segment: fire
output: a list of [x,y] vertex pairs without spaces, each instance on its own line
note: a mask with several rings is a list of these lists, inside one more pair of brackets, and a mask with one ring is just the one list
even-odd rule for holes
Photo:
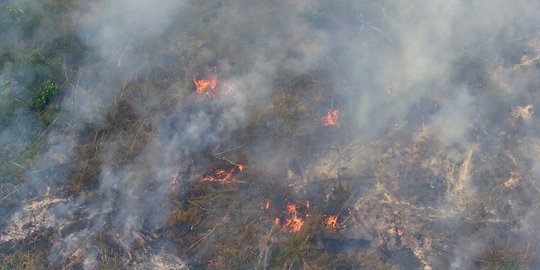
[[336,230],[337,228],[338,220],[338,216],[336,215],[332,215],[326,218],[326,224],[327,228],[331,229],[332,230]]
[[233,181],[233,174],[235,170],[235,168],[234,167],[227,171],[222,169],[218,170],[216,170],[214,174],[215,176],[208,175],[204,177],[201,181],[204,182],[214,182],[223,183],[231,181]]
[[215,171],[212,175],[207,175],[200,181],[203,182],[217,182],[219,183],[234,182],[235,180],[233,176],[236,172],[236,168],[240,172],[244,171],[245,165],[237,163],[228,162],[235,166],[229,169],[230,170],[219,169]]
[[217,77],[216,75],[212,75],[210,79],[206,80],[198,80],[194,77],[193,81],[196,87],[196,93],[201,95],[205,95],[210,98],[214,97],[218,81]]
[[209,79],[198,79],[194,76],[193,80],[196,90],[197,94],[206,96],[209,98],[214,98],[219,90],[223,95],[228,96],[232,94],[234,87],[233,83],[228,83],[224,85],[222,84],[218,88],[218,79],[217,75],[213,74]]
[[266,200],[265,203],[265,207],[263,208],[268,209],[270,208],[270,204],[269,200]]
[[297,210],[298,206],[289,203],[287,206],[287,217],[284,225],[282,228],[283,231],[288,232],[298,232],[304,224],[304,222],[302,218],[298,216]]
[[402,226],[400,225],[395,225],[394,229],[395,231],[395,242],[397,247],[400,247],[402,243],[403,239],[404,231]]
[[241,173],[243,171],[245,166],[242,164],[235,164]]
[[399,238],[402,239],[402,238],[404,234],[404,232],[402,228],[401,227],[397,227],[396,230],[396,232]]
[[336,126],[339,120],[340,112],[338,109],[332,109],[328,111],[326,115],[324,115],[321,119],[323,123],[324,126]]

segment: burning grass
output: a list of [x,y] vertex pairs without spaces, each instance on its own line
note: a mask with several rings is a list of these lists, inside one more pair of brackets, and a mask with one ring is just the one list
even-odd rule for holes
[[230,96],[233,92],[235,86],[231,83],[224,83],[218,82],[218,76],[215,74],[211,74],[208,79],[198,79],[194,76],[193,81],[195,88],[195,93],[201,96],[204,96],[211,99],[215,98],[218,96]]
[[321,121],[323,126],[335,126],[339,123],[340,113],[339,109],[330,109],[325,115],[320,118],[320,122]]
[[[236,64],[221,73],[214,68],[199,77],[194,70],[219,60],[205,59],[236,48],[222,48],[219,40],[201,38],[190,41],[185,54],[171,62],[182,63],[158,68],[169,72],[161,78],[136,78],[131,84],[122,78],[122,89],[102,124],[88,127],[81,138],[66,137],[50,138],[68,142],[74,151],[73,171],[62,195],[71,196],[69,200],[52,197],[35,199],[21,223],[4,227],[23,242],[23,246],[11,245],[15,238],[8,239],[1,244],[0,265],[15,269],[22,268],[40,269],[47,265],[48,231],[54,231],[57,238],[65,238],[77,225],[38,226],[53,223],[45,213],[50,207],[39,202],[63,203],[75,198],[92,202],[102,200],[101,195],[92,194],[99,187],[104,162],[115,170],[140,158],[145,149],[167,153],[162,160],[148,159],[135,164],[119,183],[128,184],[138,177],[143,179],[139,192],[122,192],[135,187],[116,185],[106,191],[119,195],[110,208],[121,208],[121,200],[135,201],[155,193],[160,184],[166,183],[165,201],[171,203],[164,227],[157,228],[147,225],[153,221],[143,215],[131,250],[122,249],[118,237],[110,233],[117,224],[107,224],[95,241],[100,253],[98,269],[123,269],[149,257],[162,266],[165,256],[151,243],[173,241],[174,250],[184,255],[194,269],[445,269],[461,254],[457,253],[471,234],[486,248],[470,261],[476,269],[503,269],[538,268],[537,247],[512,242],[529,243],[517,236],[510,241],[500,241],[510,232],[515,233],[532,211],[536,211],[540,192],[530,172],[530,163],[517,148],[529,146],[530,141],[521,139],[522,126],[536,123],[532,100],[509,106],[505,123],[493,127],[479,122],[470,136],[475,143],[464,146],[446,145],[431,125],[439,101],[419,101],[411,115],[373,137],[358,135],[351,117],[358,109],[332,89],[340,87],[331,83],[323,70],[296,74],[288,70],[280,70],[263,102],[246,93],[246,105],[232,102],[225,107],[210,101],[233,95],[235,88],[226,79],[239,77],[239,69],[250,69]],[[9,175],[21,175],[21,182],[26,181],[23,171],[42,151],[42,145],[35,144],[11,167]],[[161,143],[174,141],[177,136],[191,137],[200,128],[212,134],[209,138],[185,139],[180,147]],[[169,163],[165,173],[145,173],[161,165],[153,163]],[[249,111],[244,123],[230,115],[238,111]],[[65,268],[78,266],[76,249]],[[229,129],[229,121],[238,124],[222,134],[214,134],[215,129]],[[194,34],[206,29],[191,23]],[[65,156],[54,156],[60,163],[67,162]],[[173,82],[183,82],[184,93]],[[157,90],[167,93],[154,100]],[[226,59],[232,63],[245,63],[240,59]],[[199,56],[202,49],[216,52]],[[486,115],[478,108],[478,120]],[[187,116],[201,116],[192,122]],[[144,261],[141,268],[153,268]],[[415,117],[425,109],[428,114]],[[82,220],[87,217],[80,214],[76,219]],[[179,70],[177,77],[170,70]],[[490,138],[489,143],[478,138]]]

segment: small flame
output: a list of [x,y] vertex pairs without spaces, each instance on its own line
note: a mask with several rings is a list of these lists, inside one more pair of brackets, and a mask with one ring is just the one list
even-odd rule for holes
[[231,182],[235,181],[234,177],[233,176],[235,173],[237,168],[240,173],[244,170],[245,166],[245,165],[237,163],[233,163],[229,161],[229,163],[230,163],[236,167],[231,167],[228,171],[223,169],[219,169],[214,172],[213,175],[208,175],[204,177],[201,181],[202,182],[216,182],[220,183]]
[[233,92],[234,88],[234,84],[230,83],[223,84],[223,83],[219,84],[218,88],[218,78],[216,74],[212,74],[210,78],[205,80],[206,79],[198,79],[195,77],[193,78],[193,82],[195,86],[197,94],[206,96],[209,98],[214,98],[218,94],[222,94],[225,96],[230,96]]
[[236,164],[236,165],[240,172],[242,172],[244,169],[245,165],[241,164]]
[[217,87],[218,80],[216,75],[212,75],[210,79],[206,80],[199,80],[194,77],[193,81],[195,85],[196,89],[196,93],[200,95],[205,95],[210,98],[212,98],[215,96],[215,92]]
[[332,109],[328,111],[326,115],[324,115],[321,119],[323,123],[324,126],[334,126],[338,123],[340,115],[340,111],[337,109]]
[[337,215],[332,215],[326,218],[326,224],[327,228],[328,228],[335,231],[336,229],[337,231],[338,217]]
[[208,175],[204,177],[201,181],[204,182],[213,182],[224,183],[230,181],[234,181],[233,176],[233,174],[235,170],[234,166],[233,168],[232,168],[228,171],[220,169],[220,170],[215,171],[214,176]]
[[301,217],[298,216],[297,210],[297,206],[289,203],[287,206],[287,218],[282,230],[286,232],[298,232],[304,224],[304,222]]
[[397,226],[396,231],[397,234],[400,239],[401,240],[404,234],[404,232],[403,228],[399,227],[398,228]]
[[265,203],[265,207],[263,208],[268,209],[270,208],[270,204],[269,200],[266,200]]

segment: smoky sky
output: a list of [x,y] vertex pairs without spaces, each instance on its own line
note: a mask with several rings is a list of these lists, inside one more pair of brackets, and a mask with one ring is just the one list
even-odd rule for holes
[[[1,30],[5,51],[9,47],[17,54],[62,34],[58,24],[66,24],[86,49],[67,78],[53,104],[59,109],[44,134],[38,134],[45,144],[37,160],[24,165],[17,184],[14,206],[7,212],[3,240],[10,238],[13,223],[27,215],[25,207],[44,198],[59,198],[63,200],[42,209],[45,222],[36,229],[53,228],[52,245],[49,260],[53,267],[81,258],[86,270],[96,267],[100,251],[97,239],[102,230],[116,236],[126,258],[143,231],[158,230],[164,226],[173,206],[168,194],[201,177],[211,162],[196,159],[227,141],[235,141],[230,146],[247,144],[250,150],[248,159],[278,167],[295,160],[305,167],[320,160],[308,143],[305,156],[299,156],[300,149],[268,141],[261,135],[250,141],[239,135],[255,121],[270,131],[283,129],[276,120],[259,116],[271,108],[273,97],[292,88],[283,78],[295,78],[309,74],[317,87],[296,89],[307,99],[321,93],[323,98],[299,114],[300,120],[311,121],[331,108],[339,108],[342,116],[337,144],[346,144],[346,140],[374,141],[397,127],[404,127],[403,135],[427,132],[436,138],[440,148],[464,173],[455,180],[468,192],[442,194],[433,207],[451,216],[438,221],[457,231],[465,225],[459,219],[468,211],[459,199],[486,195],[478,187],[485,177],[482,172],[462,170],[470,151],[472,166],[494,160],[513,162],[500,157],[509,150],[519,154],[512,168],[516,178],[538,186],[537,104],[540,6],[536,1],[347,1],[243,1],[105,0],[75,3],[58,21],[43,21],[29,37],[22,26]],[[32,79],[43,75],[29,67],[5,61],[1,68],[0,85],[4,89],[0,101],[0,139],[2,168],[18,169],[13,164],[22,153],[14,145],[30,145],[36,138],[36,132],[45,128],[35,111],[19,105],[33,98],[33,91],[14,79],[21,73]],[[91,130],[116,130],[99,141],[98,157],[100,169],[95,186],[83,194],[66,196],[61,187],[69,183],[82,145],[91,142],[96,133]],[[451,252],[452,259],[440,264],[452,269],[470,268],[468,259],[481,251],[493,236],[489,232],[481,235],[464,236]],[[530,235],[538,226],[532,201],[520,200],[521,193],[514,191],[502,195],[516,210],[512,216],[520,225],[514,229],[521,234]],[[222,85],[235,85],[230,98],[207,101],[194,94],[193,77],[206,78],[213,73],[218,73]],[[1,8],[20,7],[27,17],[47,7],[31,1],[1,1]],[[359,172],[363,171],[374,158],[358,153],[348,164]],[[112,123],[123,107],[129,108],[126,123]],[[506,140],[497,134],[504,129],[514,131],[512,140]],[[143,145],[132,146],[135,139],[143,139]],[[530,116],[519,110],[530,105]],[[304,127],[292,126],[291,133]],[[177,253],[166,248],[165,253]],[[179,179],[172,185],[172,177]]]

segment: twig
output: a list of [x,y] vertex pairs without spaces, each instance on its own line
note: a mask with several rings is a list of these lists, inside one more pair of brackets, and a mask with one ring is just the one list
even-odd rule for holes
[[128,42],[128,43],[123,51],[120,56],[118,62],[118,67],[120,67],[122,63],[122,58],[123,60],[124,55],[126,52],[132,41],[132,40],[131,38]]
[[140,125],[135,135],[132,143],[130,147],[130,156],[133,152],[134,144],[135,144],[137,137],[141,130],[143,126],[146,122],[146,120],[144,120]]
[[231,148],[226,150],[219,153],[213,154],[216,156],[217,156],[233,151],[241,148],[245,146],[247,144],[242,144],[242,145]]
[[3,201],[15,193],[20,189],[18,188],[15,189],[10,193],[1,198],[0,201],[1,202]]
[[231,164],[232,165],[239,167],[242,165],[237,163],[236,163],[230,160],[225,157],[220,157],[222,158],[217,158],[223,160]]
[[13,164],[23,169],[25,169],[25,167],[13,161],[11,161],[12,163]]
[[271,246],[272,245],[272,241],[271,241],[273,237],[272,232],[276,226],[274,222],[271,227],[266,238],[266,244],[263,252],[261,253],[260,253],[258,261],[256,266],[255,269],[259,269],[258,268],[263,257],[264,254],[264,261],[265,265],[264,265],[263,269],[266,269],[266,264],[268,252],[268,250]]
[[[192,248],[196,247],[198,243],[207,238],[214,232],[217,227],[221,225],[221,222],[220,222],[206,234],[206,235],[195,242],[189,247],[183,251],[185,253],[192,249]],[[226,214],[225,214],[223,219],[229,216],[229,213],[228,213]]]
[[207,209],[203,207],[199,204],[192,201],[188,199],[187,201],[192,204],[197,206],[198,207],[202,210],[207,211]]
[[184,253],[188,252],[190,250],[195,247],[198,243],[205,239],[209,237],[217,227],[218,225],[216,226],[212,229],[203,237],[198,240],[185,250],[184,249]]

